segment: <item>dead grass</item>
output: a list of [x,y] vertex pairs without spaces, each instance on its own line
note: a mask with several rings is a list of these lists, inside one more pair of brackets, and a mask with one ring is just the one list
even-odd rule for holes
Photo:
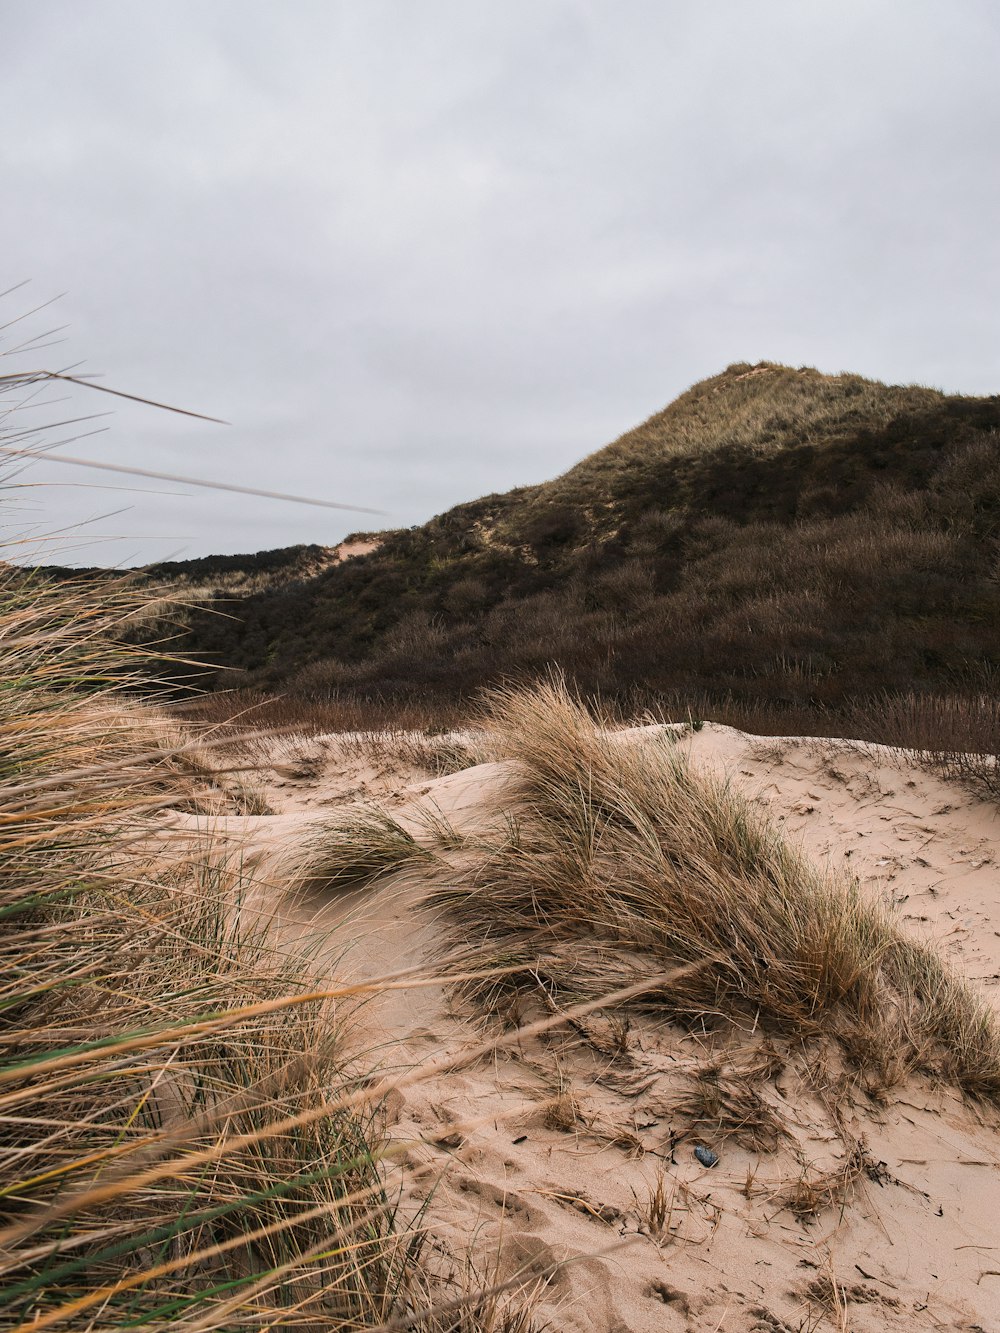
[[175,704],[172,709],[180,719],[238,736],[252,730],[279,731],[306,736],[336,733],[387,732],[391,733],[418,732],[431,736],[464,725],[473,709],[467,706],[450,705],[440,700],[425,702],[338,695],[334,692],[301,690],[294,693],[270,694],[260,690],[231,689],[198,696]]
[[884,696],[856,703],[847,720],[849,733],[870,741],[907,750],[924,766],[948,779],[961,782],[978,794],[990,800],[1000,799],[1000,702],[994,695],[942,696],[909,693]]
[[827,1170],[817,1171],[804,1167],[800,1178],[782,1192],[779,1201],[801,1222],[807,1225],[828,1209],[837,1209],[842,1212],[861,1186],[865,1178],[874,1179],[873,1173],[876,1169],[863,1139],[854,1139],[840,1164]]
[[[735,791],[695,770],[672,742],[638,744],[600,730],[558,679],[529,690],[499,692],[489,712],[498,754],[520,766],[517,824],[505,836],[484,844],[467,869],[435,895],[451,911],[464,941],[477,937],[489,957],[524,968],[506,987],[544,984],[551,998],[595,995],[650,965],[696,964],[680,983],[644,999],[688,1023],[758,1027],[800,1037],[833,1037],[875,1082],[891,1085],[912,1069],[932,1069],[977,1096],[1000,1102],[1000,1035],[983,1001],[926,945],[907,940],[886,909],[864,898],[857,881],[814,866]],[[504,988],[493,987],[490,1002],[500,1002]]]
[[289,885],[338,890],[353,888],[412,863],[432,860],[432,854],[416,842],[412,835],[390,816],[378,808],[358,805],[343,808],[327,817],[310,823],[306,837],[295,840],[281,859],[280,881]]
[[377,767],[389,763],[396,767],[410,768],[434,778],[461,771],[482,761],[485,752],[483,738],[467,732],[415,730],[409,729],[375,730],[370,725],[363,730],[337,735],[336,743],[341,752],[361,759]]
[[677,1117],[687,1134],[715,1144],[729,1140],[755,1153],[773,1152],[790,1136],[788,1128],[773,1106],[761,1095],[760,1086],[782,1067],[766,1058],[758,1061],[718,1059],[701,1065],[689,1077],[682,1091],[671,1098],[667,1110],[673,1124]]
[[[364,1110],[369,1070],[350,1053],[347,996],[313,976],[308,959],[275,950],[265,929],[247,925],[241,909],[249,887],[238,853],[203,839],[196,851],[143,853],[151,815],[164,808],[200,808],[206,793],[246,802],[214,752],[170,732],[158,714],[122,699],[123,653],[108,642],[129,612],[129,594],[99,603],[92,586],[35,587],[21,575],[0,587],[0,920],[0,1328],[141,1328],[189,1331],[237,1327],[527,1331],[531,1322],[517,1293],[463,1288],[423,1263],[421,1223],[400,1227],[379,1161],[387,1142],[376,1107]],[[352,810],[322,828],[297,870],[339,886],[359,882],[415,854],[410,835],[378,812]]]
[[668,1195],[665,1172],[661,1169],[657,1171],[653,1185],[649,1188],[648,1199],[644,1211],[643,1221],[648,1232],[654,1237],[660,1237],[666,1232],[672,1213],[672,1195]]

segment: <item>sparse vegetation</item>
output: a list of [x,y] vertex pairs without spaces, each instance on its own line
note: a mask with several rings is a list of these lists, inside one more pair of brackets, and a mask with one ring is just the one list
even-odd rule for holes
[[480,740],[468,733],[402,730],[365,730],[337,737],[337,744],[342,752],[362,757],[374,765],[391,763],[402,769],[410,768],[437,777],[461,771],[482,761],[485,750]]
[[847,734],[913,752],[920,762],[948,778],[964,784],[985,797],[994,800],[1000,798],[1000,703],[994,695],[950,696],[933,696],[906,694],[859,701],[850,712]]
[[210,729],[213,734],[234,736],[243,740],[248,730],[275,731],[304,736],[332,733],[405,733],[422,732],[430,739],[464,723],[472,711],[470,705],[445,700],[421,701],[382,700],[299,693],[268,694],[257,690],[235,689],[199,695],[174,705],[172,711],[186,723]]
[[803,1224],[809,1224],[827,1210],[836,1208],[842,1211],[866,1178],[876,1179],[877,1168],[863,1139],[855,1139],[848,1145],[840,1164],[825,1170],[803,1168],[800,1178],[791,1184],[782,1194],[781,1201]]
[[765,1052],[762,1059],[758,1051],[756,1060],[728,1060],[720,1057],[695,1068],[669,1105],[670,1117],[679,1117],[688,1134],[718,1143],[729,1139],[754,1152],[774,1152],[788,1135],[787,1128],[773,1107],[761,1096],[760,1085],[782,1065]]

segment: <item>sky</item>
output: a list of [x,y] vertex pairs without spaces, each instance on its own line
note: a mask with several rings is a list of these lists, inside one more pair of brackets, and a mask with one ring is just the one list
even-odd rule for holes
[[[341,540],[348,532],[417,524],[461,501],[553,477],[664,406],[688,386],[736,361],[770,360],[973,394],[1000,393],[1000,7],[992,0],[405,0],[0,0],[0,290],[26,283],[0,299],[0,372],[73,367],[109,386],[226,420],[212,425],[82,390],[5,398],[7,431],[51,423],[47,446],[65,454],[381,510],[367,515],[36,462],[6,490],[8,541],[30,535],[65,563],[119,565]],[[59,429],[55,422],[108,410],[100,419]],[[16,347],[59,326],[50,346]]]

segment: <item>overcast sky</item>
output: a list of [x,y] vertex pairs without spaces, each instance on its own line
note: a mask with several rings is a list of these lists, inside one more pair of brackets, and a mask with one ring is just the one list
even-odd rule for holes
[[[60,346],[0,363],[4,370],[77,364],[113,386],[227,419],[217,427],[120,404],[103,432],[63,452],[389,510],[385,519],[269,501],[137,481],[135,491],[127,479],[40,462],[10,521],[52,530],[83,522],[62,558],[106,565],[337,540],[352,530],[417,523],[467,498],[552,477],[732,361],[768,359],[971,393],[1000,392],[1000,6],[993,0],[182,0],[0,0],[1,287],[32,280],[0,303],[6,319],[62,291],[58,305],[8,330],[6,336],[68,324]],[[34,412],[36,418],[109,407],[97,394]]]

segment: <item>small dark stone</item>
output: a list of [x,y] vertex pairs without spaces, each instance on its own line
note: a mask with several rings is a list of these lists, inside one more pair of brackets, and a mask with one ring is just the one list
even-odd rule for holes
[[712,1168],[718,1163],[719,1159],[718,1155],[706,1146],[700,1144],[695,1146],[694,1153],[699,1162],[706,1167]]

